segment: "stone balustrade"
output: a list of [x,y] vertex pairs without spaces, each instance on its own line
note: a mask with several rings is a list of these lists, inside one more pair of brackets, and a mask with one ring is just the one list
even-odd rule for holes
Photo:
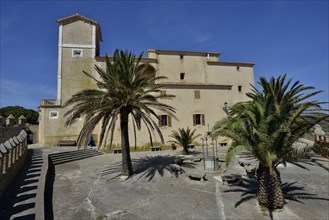
[[0,198],[3,193],[8,186],[21,168],[24,164],[27,153],[28,152],[27,147],[27,133],[22,129],[18,135],[14,136],[2,143],[0,143]]
[[42,102],[42,104],[40,105],[45,106],[52,106],[56,105],[56,99],[43,99]]

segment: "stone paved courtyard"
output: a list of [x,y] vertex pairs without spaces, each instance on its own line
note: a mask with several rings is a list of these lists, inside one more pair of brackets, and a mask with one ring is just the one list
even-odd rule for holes
[[[230,186],[224,185],[213,177],[229,173],[236,173],[245,174],[243,168],[237,164],[237,159],[227,170],[224,163],[217,172],[207,172],[207,181],[203,182],[192,180],[184,173],[177,176],[168,168],[172,160],[177,157],[180,151],[170,151],[144,152],[132,152],[134,168],[136,174],[127,180],[120,179],[121,163],[121,154],[108,154],[61,164],[55,166],[55,172],[53,188],[53,207],[54,219],[198,219],[325,219],[329,219],[329,172],[307,159],[297,163],[307,169],[290,164],[286,167],[280,167],[282,179],[287,196],[287,204],[284,209],[273,213],[260,209],[255,198],[256,180],[243,176],[243,183],[238,186]],[[188,160],[182,167],[185,172],[192,170],[203,171],[203,162],[193,162]],[[225,148],[220,148],[220,155],[224,156]]]

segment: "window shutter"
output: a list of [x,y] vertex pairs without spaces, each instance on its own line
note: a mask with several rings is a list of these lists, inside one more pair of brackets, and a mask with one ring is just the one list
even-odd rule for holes
[[161,115],[158,115],[159,118],[158,119],[159,124],[158,122],[160,128],[162,125]]
[[201,115],[202,119],[201,117],[202,123],[202,125],[205,125],[205,115],[203,114]]
[[196,99],[200,99],[200,90],[195,90],[194,93],[194,98]]
[[171,116],[168,115],[167,117],[168,121],[168,127],[171,127],[172,126],[171,121]]
[[197,125],[196,124],[196,116],[197,115],[193,114],[193,126]]

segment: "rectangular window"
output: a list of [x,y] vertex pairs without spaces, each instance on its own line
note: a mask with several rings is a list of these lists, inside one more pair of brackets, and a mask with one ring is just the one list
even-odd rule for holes
[[184,80],[185,76],[185,73],[180,73],[180,79],[183,80]]
[[200,91],[199,90],[195,90],[194,93],[194,98],[196,99],[200,99]]
[[184,55],[180,55],[180,59],[183,59],[184,57]]
[[241,92],[242,92],[242,86],[238,86],[238,91]]
[[72,52],[72,57],[82,57],[83,52],[82,49],[73,49]]
[[194,126],[199,125],[205,125],[205,115],[203,114],[194,114],[193,117],[193,124]]
[[52,119],[58,119],[58,111],[50,111],[49,114],[49,118]]
[[171,127],[171,117],[168,115],[159,115],[159,127],[166,126]]
[[236,67],[238,72],[239,70],[240,72],[240,67],[239,66]]
[[165,96],[166,94],[166,90],[160,90],[160,96]]

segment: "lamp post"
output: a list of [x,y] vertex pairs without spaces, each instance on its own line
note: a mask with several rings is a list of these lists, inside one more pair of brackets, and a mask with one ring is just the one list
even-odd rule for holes
[[216,163],[215,159],[216,160],[214,145],[214,137],[210,138],[212,139],[212,143],[213,153],[213,157],[214,169],[215,171]]
[[208,146],[207,141],[208,139],[206,134],[204,137],[206,145],[206,152],[208,158]]
[[230,113],[228,109],[228,104],[225,100],[223,110],[230,119]]
[[218,145],[217,140],[219,138],[215,137],[215,141],[216,151],[216,157],[218,157],[218,154],[217,145],[217,143]]
[[205,158],[204,145],[204,137],[201,138],[202,144],[203,157],[204,169],[205,171]]

